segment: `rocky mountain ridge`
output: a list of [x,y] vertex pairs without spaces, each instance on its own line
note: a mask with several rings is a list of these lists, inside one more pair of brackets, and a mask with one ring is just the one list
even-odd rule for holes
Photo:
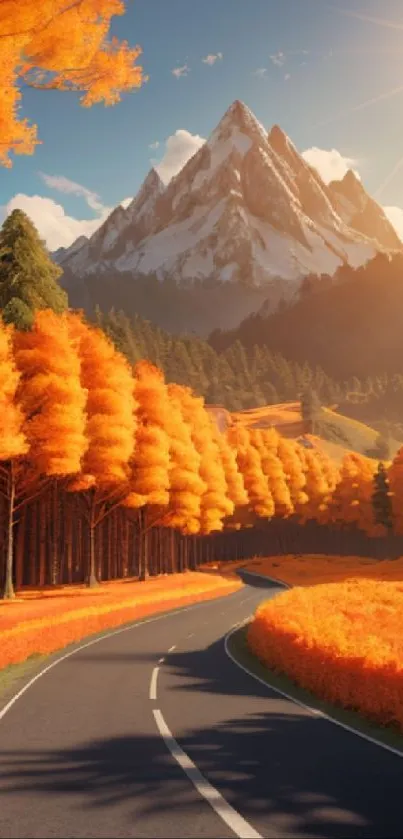
[[237,100],[233,103],[206,142],[165,187],[155,169],[151,170],[137,195],[126,209],[119,205],[90,239],[81,238],[69,248],[59,250],[54,256],[70,278],[93,278],[91,285],[94,291],[96,277],[115,277],[119,274],[135,278],[152,276],[161,281],[174,278],[176,282],[188,284],[197,281],[237,284],[264,293],[280,282],[285,296],[293,294],[304,276],[312,273],[333,275],[342,264],[355,268],[366,263],[378,253],[403,251],[403,245],[381,208],[366,192],[358,178],[350,170],[342,181],[325,184],[316,171],[302,157],[280,127],[274,126],[268,134],[245,104]]

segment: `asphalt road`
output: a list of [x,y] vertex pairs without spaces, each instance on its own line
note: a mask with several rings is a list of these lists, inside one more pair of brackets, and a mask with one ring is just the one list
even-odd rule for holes
[[280,837],[403,837],[403,759],[340,728],[272,692],[236,666],[225,654],[223,639],[231,626],[249,616],[259,601],[278,592],[278,588],[263,589],[256,582],[233,595],[143,623],[76,652],[38,679],[13,705],[0,722],[0,837],[10,839],[18,837],[135,837],[205,839]]

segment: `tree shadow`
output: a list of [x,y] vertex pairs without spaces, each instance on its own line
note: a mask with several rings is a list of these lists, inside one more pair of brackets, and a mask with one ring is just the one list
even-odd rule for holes
[[[213,729],[194,729],[181,739],[181,745],[221,794],[264,836],[357,838],[400,837],[403,812],[401,801],[401,763],[390,761],[385,775],[386,761],[371,761],[363,750],[363,764],[352,769],[352,755],[343,748],[346,744],[333,737],[332,748],[327,751],[319,721],[306,717],[297,711],[292,713],[254,713],[241,718],[227,719]],[[5,781],[0,803],[2,811],[14,796],[40,796],[45,809],[52,806],[52,799],[56,798],[59,815],[67,810],[73,824],[78,799],[81,812],[99,810],[98,819],[110,808],[123,803],[141,832],[141,825],[176,815],[180,826],[183,815],[191,812],[198,797],[157,734],[153,735],[129,735],[92,741],[66,750],[34,750],[4,751],[0,752]]]

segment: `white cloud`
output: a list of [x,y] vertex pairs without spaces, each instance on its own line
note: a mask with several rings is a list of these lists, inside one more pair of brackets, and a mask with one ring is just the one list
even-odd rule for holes
[[172,75],[173,75],[177,78],[184,77],[182,76],[187,76],[190,71],[190,67],[186,64],[183,65],[176,68],[172,69]]
[[386,216],[394,228],[399,237],[403,242],[403,209],[399,207],[393,206],[382,207]]
[[280,51],[273,55],[270,55],[270,58],[273,64],[280,67],[285,63],[286,58],[285,54],[281,51]]
[[287,73],[286,75],[285,73],[284,80],[287,81],[291,79],[291,74]]
[[153,160],[151,161],[164,183],[168,183],[183,167],[188,160],[193,156],[204,143],[206,140],[198,135],[193,135],[188,131],[184,129],[179,129],[165,141],[165,153],[160,161]]
[[267,68],[259,68],[253,72],[253,75],[260,78],[264,78],[266,76],[267,72]]
[[358,171],[354,168],[358,161],[347,156],[342,155],[338,150],[334,149],[329,150],[313,147],[303,151],[302,156],[306,162],[317,170],[323,181],[327,184],[334,180],[341,180],[349,169],[353,169],[356,176],[360,179]]
[[[62,176],[53,176],[40,172],[40,177],[50,187],[62,193],[82,197],[90,208],[96,212],[96,217],[91,219],[79,219],[68,215],[61,204],[51,198],[38,195],[17,194],[4,206],[0,208],[0,224],[15,209],[21,209],[29,216],[50,251],[54,251],[60,247],[68,247],[80,236],[84,235],[89,237],[100,227],[112,211],[113,207],[105,206],[98,195],[85,187]],[[128,197],[119,202],[125,208],[132,202],[132,197]]]
[[149,148],[153,150],[159,149],[158,148],[160,144],[159,141],[152,142],[154,143],[149,144]]
[[104,206],[97,194],[83,186],[63,176],[53,176],[40,172],[38,173],[47,186],[60,192],[77,196],[83,197],[89,207],[97,212],[103,212]]
[[205,57],[201,61],[206,64],[211,66],[214,65],[217,60],[221,60],[223,59],[223,55],[220,51],[215,54],[209,54]]
[[[318,171],[324,182],[328,183],[333,180],[341,180],[349,169],[353,169],[355,175],[361,180],[360,174],[355,167],[358,161],[352,158],[343,155],[335,149],[326,150],[313,147],[302,153],[303,158]],[[395,230],[400,239],[403,241],[403,209],[396,206],[383,206],[383,211]]]
[[21,193],[14,196],[2,209],[1,215],[5,218],[15,209],[21,209],[27,214],[35,225],[41,237],[46,243],[50,252],[62,246],[67,247],[72,244],[75,239],[82,235],[91,236],[111,212],[111,208],[104,208],[103,212],[94,219],[82,220],[74,218],[66,214],[64,208],[52,199],[37,195],[30,196]]

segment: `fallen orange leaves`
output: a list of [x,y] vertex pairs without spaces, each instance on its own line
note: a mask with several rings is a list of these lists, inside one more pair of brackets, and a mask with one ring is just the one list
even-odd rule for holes
[[341,582],[355,577],[375,580],[398,581],[403,580],[403,559],[382,561],[354,556],[308,555],[303,556],[287,555],[283,556],[264,558],[256,558],[246,563],[238,563],[238,565],[244,565],[248,570],[283,581],[291,585],[308,586],[324,583]]
[[109,628],[113,628],[149,615],[232,593],[242,586],[241,581],[229,575],[225,577],[214,574],[187,572],[142,582],[123,580],[105,584],[90,592],[85,586],[63,587],[46,591],[27,591],[22,594],[18,603],[0,603],[0,669],[24,661],[33,654],[49,654],[81,639]]
[[300,685],[326,700],[359,711],[381,725],[395,724],[403,731],[403,636],[401,630],[403,607],[403,582],[389,582],[378,579],[360,579],[356,577],[343,582],[295,588],[261,604],[248,630],[248,644],[252,652],[262,661],[275,670],[286,674]]

